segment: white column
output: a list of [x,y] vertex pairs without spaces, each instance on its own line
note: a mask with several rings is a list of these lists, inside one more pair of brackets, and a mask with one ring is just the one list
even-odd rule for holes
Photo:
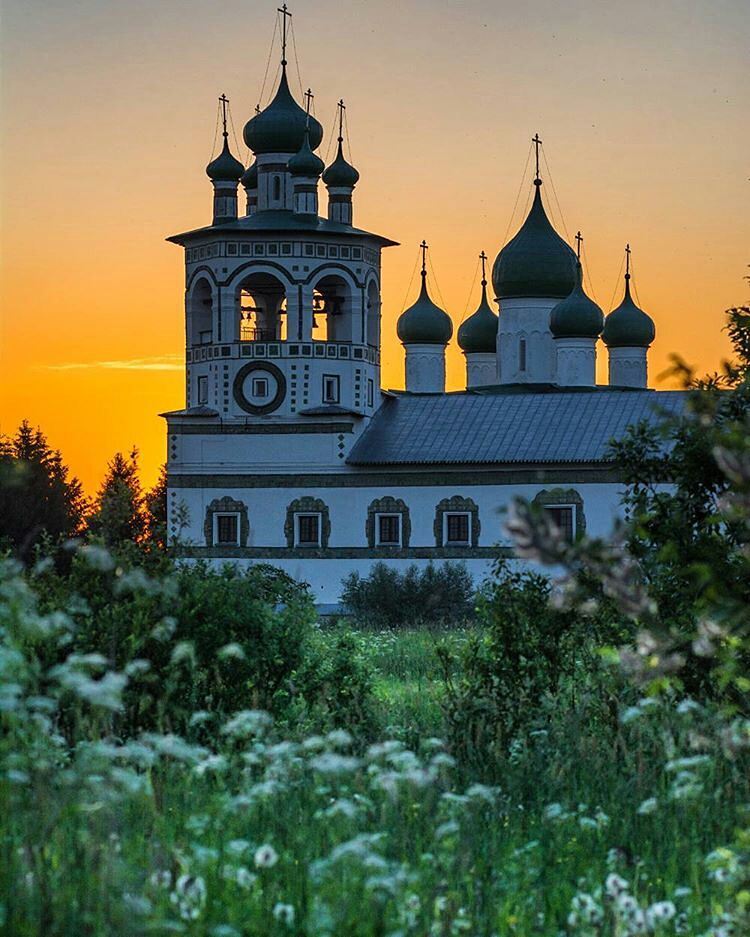
[[616,386],[647,388],[647,357],[648,349],[643,347],[612,347],[608,349],[609,357],[609,384]]
[[549,326],[550,312],[557,303],[557,299],[514,298],[501,300],[497,345],[500,383],[547,383],[555,381],[555,355],[552,336]]
[[413,393],[445,393],[445,346],[438,344],[409,344],[404,346],[406,354],[405,365],[406,391]]
[[596,340],[589,338],[556,338],[554,342],[556,354],[556,383],[561,386],[594,386],[596,382]]
[[466,363],[466,389],[498,384],[498,360],[495,352],[473,352],[465,353]]

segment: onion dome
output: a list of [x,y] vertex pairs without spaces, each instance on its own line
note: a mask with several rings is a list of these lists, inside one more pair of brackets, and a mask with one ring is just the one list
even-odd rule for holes
[[480,304],[476,311],[460,326],[457,335],[457,343],[465,353],[484,352],[496,352],[498,325],[498,317],[491,308],[487,300],[486,279],[482,278],[482,295]]
[[359,172],[351,164],[347,162],[343,155],[342,142],[342,137],[338,138],[338,150],[335,160],[327,167],[323,173],[322,178],[327,187],[335,187],[339,186],[353,188],[355,187],[360,177]]
[[604,316],[600,307],[586,295],[583,289],[583,274],[581,265],[578,261],[576,275],[577,282],[570,295],[556,305],[552,310],[550,316],[550,330],[555,338],[597,338],[601,334],[604,323]]
[[576,285],[576,254],[554,229],[545,212],[541,197],[541,180],[537,178],[534,182],[536,189],[531,209],[524,223],[518,232],[497,256],[492,269],[492,282],[495,294],[500,299],[526,297],[563,299],[569,295]]
[[631,274],[625,273],[625,293],[621,304],[606,316],[602,337],[607,347],[640,347],[647,348],[655,339],[655,325],[650,316],[636,305],[631,297],[629,283]]
[[232,182],[237,183],[244,172],[244,165],[231,154],[228,143],[227,135],[225,132],[222,151],[215,159],[210,162],[206,168],[206,172],[209,178],[214,182]]
[[248,190],[256,189],[258,186],[258,172],[257,161],[253,161],[240,178],[240,182],[245,189]]
[[[285,68],[282,68],[281,80],[275,97],[265,109],[250,119],[244,127],[243,136],[245,142],[255,154],[278,153],[296,153],[302,148],[308,123],[308,114],[294,99],[289,88]],[[316,150],[323,139],[323,127],[314,117],[309,116],[310,148]]]
[[290,173],[295,176],[315,177],[316,179],[322,173],[325,167],[323,160],[318,157],[310,148],[309,137],[309,133],[306,129],[304,136],[304,140],[302,146],[296,154],[289,159],[287,166]]
[[452,321],[446,312],[433,303],[429,296],[426,284],[426,270],[422,269],[422,280],[421,292],[416,303],[402,313],[397,322],[397,334],[403,344],[436,344],[445,345],[450,341],[453,331]]

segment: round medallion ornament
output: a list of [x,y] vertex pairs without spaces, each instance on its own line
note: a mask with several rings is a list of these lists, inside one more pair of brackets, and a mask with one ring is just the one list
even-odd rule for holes
[[233,394],[235,402],[243,411],[255,415],[263,415],[273,412],[279,408],[286,396],[286,379],[282,371],[273,363],[257,361],[246,364],[237,372],[233,384]]

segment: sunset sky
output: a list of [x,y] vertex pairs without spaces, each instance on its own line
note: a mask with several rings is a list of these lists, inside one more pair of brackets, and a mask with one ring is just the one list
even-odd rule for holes
[[[416,281],[406,296],[421,238],[427,238],[439,288],[432,292],[458,325],[478,304],[477,255],[483,248],[492,259],[520,224],[532,177],[528,171],[512,218],[532,134],[540,133],[569,235],[583,231],[591,293],[607,312],[620,298],[618,277],[626,241],[633,247],[634,278],[641,304],[657,322],[657,338],[649,359],[653,386],[675,350],[702,370],[716,369],[729,348],[721,330],[724,308],[747,300],[750,245],[748,182],[750,74],[746,58],[750,11],[748,0],[632,0],[628,4],[593,0],[482,0],[368,0],[290,0],[302,83],[314,89],[316,115],[330,132],[338,97],[346,99],[353,161],[362,175],[354,197],[355,224],[400,241],[383,255],[383,386],[403,387],[403,351],[394,334],[397,316],[416,296]],[[211,187],[204,171],[214,139],[217,95],[228,94],[238,137],[259,99],[276,13],[274,0],[127,0],[4,0],[2,19],[2,334],[0,432],[12,432],[23,416],[41,426],[92,494],[113,452],[139,446],[145,483],[152,484],[165,452],[165,427],[157,413],[183,406],[183,252],[164,237],[211,222]],[[464,359],[453,342],[448,353],[449,388],[463,387]],[[566,234],[548,182],[543,191],[559,233]],[[275,48],[262,106],[274,91],[279,48]],[[293,49],[289,77],[298,99],[300,91]],[[599,380],[606,381],[606,355],[600,345]]]

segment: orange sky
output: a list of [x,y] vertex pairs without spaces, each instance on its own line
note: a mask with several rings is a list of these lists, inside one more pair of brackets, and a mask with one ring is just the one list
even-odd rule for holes
[[[750,237],[747,185],[749,79],[745,44],[750,18],[746,0],[632,0],[627,5],[591,0],[509,2],[302,0],[292,4],[302,81],[316,92],[316,114],[329,130],[339,96],[347,100],[353,161],[363,177],[355,193],[355,223],[402,242],[385,252],[383,265],[384,385],[402,387],[402,350],[395,338],[395,322],[403,306],[420,239],[427,238],[443,301],[457,328],[464,315],[479,250],[494,257],[504,241],[533,132],[541,134],[568,231],[583,230],[593,296],[610,309],[626,240],[631,241],[639,300],[657,322],[657,339],[650,356],[652,384],[675,350],[704,370],[716,368],[729,347],[720,331],[725,307],[746,300]],[[11,432],[23,416],[40,425],[92,492],[114,450],[140,447],[146,483],[152,483],[164,455],[164,426],[156,413],[183,406],[183,255],[165,236],[210,222],[212,190],[203,170],[211,155],[217,94],[229,94],[238,135],[258,100],[273,30],[275,2],[147,0],[5,0],[2,24],[3,81],[2,335],[0,431]],[[449,387],[463,386],[463,358],[453,344],[448,353]],[[528,190],[527,178],[510,234],[517,228]],[[263,104],[267,103],[278,53],[274,53]],[[600,351],[600,381],[606,378],[606,355]],[[293,52],[290,74],[299,95]],[[468,311],[479,301],[475,282]],[[564,235],[555,204],[551,215]]]

